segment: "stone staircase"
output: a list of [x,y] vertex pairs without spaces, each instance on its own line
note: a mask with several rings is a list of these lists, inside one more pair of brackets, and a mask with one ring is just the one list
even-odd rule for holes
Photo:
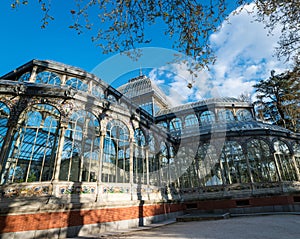
[[209,213],[200,211],[195,209],[196,210],[187,210],[185,214],[177,217],[176,220],[178,222],[184,222],[197,221],[212,220],[216,220],[227,219],[230,217],[230,213]]

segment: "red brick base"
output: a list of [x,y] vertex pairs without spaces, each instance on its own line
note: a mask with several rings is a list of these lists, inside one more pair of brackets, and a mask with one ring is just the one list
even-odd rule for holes
[[4,215],[0,216],[0,234],[3,233],[36,230],[43,230],[68,227],[102,223],[141,218],[181,211],[185,210],[183,204],[156,204],[154,205],[148,205],[127,207],[81,210],[74,210],[58,212],[41,213],[17,215]]
[[210,210],[223,209],[227,209],[241,207],[259,207],[281,205],[289,205],[294,204],[294,196],[290,195],[285,195],[281,196],[274,196],[253,198],[239,199],[231,199],[213,200],[209,200],[197,202],[197,209],[201,210],[205,210],[209,211]]
[[238,209],[239,208],[255,208],[259,210],[259,208],[266,208],[270,206],[275,206],[296,205],[299,210],[300,199],[299,195],[280,195],[282,196],[256,197],[241,199],[227,199],[213,200],[197,201],[182,203],[167,203],[135,206],[108,208],[94,209],[82,209],[64,210],[53,212],[18,214],[9,214],[0,216],[0,234],[4,233],[41,230],[45,230],[59,228],[97,224],[142,218],[144,218],[161,215],[166,215],[170,213],[183,211],[186,209],[196,209],[205,211]]

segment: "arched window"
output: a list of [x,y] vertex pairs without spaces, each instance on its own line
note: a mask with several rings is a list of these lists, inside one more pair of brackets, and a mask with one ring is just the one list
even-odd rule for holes
[[60,172],[59,176],[60,180],[71,181],[78,181],[82,182],[84,181],[93,182],[97,181],[98,177],[98,173],[100,144],[99,135],[100,125],[98,120],[92,113],[82,110],[72,113],[72,116],[70,117],[68,129],[66,130],[64,144],[62,155],[62,159]]
[[169,149],[169,167],[170,179],[170,183],[174,183],[178,182],[179,179],[182,174],[182,169],[179,160],[180,162],[180,157],[177,157],[177,153],[174,147],[172,146],[170,146]]
[[167,165],[168,163],[167,155],[168,155],[167,145],[163,142],[161,142],[160,151],[161,166],[163,167]]
[[279,181],[278,176],[276,170],[275,164],[273,158],[270,153],[270,149],[268,144],[264,141],[259,139],[253,139],[247,143],[247,155],[249,163],[251,173],[255,182],[270,182]]
[[196,115],[192,114],[188,115],[185,118],[185,126],[186,128],[193,127],[198,127],[199,125],[198,119],[197,119]]
[[146,167],[145,149],[146,141],[145,136],[142,130],[137,128],[134,132],[134,152],[133,165],[134,183],[146,183],[146,172],[147,174]]
[[37,74],[35,82],[38,83],[48,84],[55,85],[61,85],[61,81],[58,75],[54,73],[45,71],[41,72]]
[[121,103],[120,106],[124,109],[128,109],[128,105],[124,103]]
[[252,116],[249,110],[243,109],[239,110],[236,113],[236,114],[238,121],[245,121],[252,120]]
[[117,103],[117,101],[116,97],[112,95],[108,95],[107,98],[108,101],[112,103]]
[[[108,137],[105,137],[104,144],[104,151],[103,162],[106,163],[110,163],[115,164],[116,160],[116,147],[113,140],[108,136]],[[121,151],[124,152],[124,150]]]
[[294,157],[295,159],[296,165],[298,168],[298,172],[300,169],[300,143],[295,143],[293,146]]
[[160,146],[159,157],[159,181],[157,185],[167,185],[169,177],[169,165],[168,152],[168,148],[165,142],[161,142]]
[[10,116],[10,111],[8,107],[4,103],[0,101],[0,150],[1,150],[4,138],[5,138],[7,131],[7,126],[8,120]]
[[158,151],[159,153],[159,148],[157,149],[156,145],[157,141],[154,137],[152,133],[150,132],[148,136],[149,156],[148,154],[149,160],[149,165],[150,179],[150,183],[151,185],[155,185],[157,183],[158,177],[157,170],[158,172],[159,166],[159,162],[157,156]]
[[87,92],[88,90],[88,85],[80,80],[80,79],[75,78],[71,78],[66,81],[66,85],[71,87],[72,88],[76,90]]
[[300,157],[300,143],[294,143],[293,147],[294,155],[298,157]]
[[104,143],[104,153],[102,171],[102,182],[110,182],[114,183],[118,182],[129,183],[129,131],[125,124],[118,120],[113,120],[108,122],[106,135]]
[[144,146],[146,145],[146,141],[145,136],[142,130],[141,129],[137,129],[134,131],[134,135],[135,143],[137,146]]
[[222,174],[220,166],[219,158],[216,151],[215,147],[208,143],[205,143],[199,147],[196,157],[196,161],[198,172],[199,178],[203,186],[207,186],[222,185],[223,183]]
[[[102,163],[103,164],[102,169],[102,181],[105,182],[115,182],[116,180],[116,173],[117,155],[117,151],[116,146],[114,140],[109,137],[109,135],[107,135],[104,140],[104,151]],[[124,152],[124,150],[121,151]]]
[[21,82],[28,82],[30,78],[31,75],[30,72],[27,72],[23,74],[19,77],[18,81]]
[[17,127],[17,131],[13,137],[12,145],[10,149],[8,158],[6,160],[5,172],[2,178],[2,181],[10,183],[11,182],[24,182],[47,181],[52,178],[54,164],[57,146],[58,131],[58,127],[60,119],[60,113],[55,107],[45,104],[37,104],[28,108],[20,115]]
[[234,116],[231,110],[227,109],[225,109],[218,112],[218,118],[220,122],[230,122],[235,120],[234,117]]
[[168,129],[168,125],[167,122],[163,121],[159,121],[161,122],[158,122],[157,126],[162,129],[168,130],[166,129]]
[[281,174],[282,179],[288,181],[297,180],[297,178],[295,166],[292,159],[292,156],[289,150],[287,145],[282,141],[278,140],[275,140],[274,143],[274,148],[275,152],[274,154],[275,158],[277,161]]
[[248,168],[245,157],[243,153],[242,148],[237,142],[231,141],[226,141],[223,147],[221,155],[221,161],[223,165],[223,174],[226,180],[226,183],[230,184],[235,183],[250,183],[250,176],[249,178]]
[[140,107],[141,108],[151,115],[153,115],[154,111],[153,113],[153,104],[151,101],[150,103],[146,103],[139,105]]
[[201,113],[200,117],[200,121],[202,125],[213,124],[211,123],[215,122],[215,116],[213,112],[209,111],[205,111]]
[[170,163],[174,163],[175,154],[175,150],[173,146],[170,146],[169,149],[169,156],[170,158],[169,159]]
[[183,130],[182,129],[182,123],[180,118],[175,118],[171,120],[170,123],[170,132],[179,131]]
[[103,99],[104,97],[104,92],[102,88],[98,86],[94,86],[92,89],[92,95],[99,99]]

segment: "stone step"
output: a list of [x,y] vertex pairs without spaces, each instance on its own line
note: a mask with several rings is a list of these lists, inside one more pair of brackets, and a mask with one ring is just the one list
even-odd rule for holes
[[191,214],[187,214],[180,216],[179,215],[176,219],[177,222],[182,222],[197,221],[212,220],[216,220],[227,219],[230,217],[230,213],[217,214],[213,213],[189,213]]

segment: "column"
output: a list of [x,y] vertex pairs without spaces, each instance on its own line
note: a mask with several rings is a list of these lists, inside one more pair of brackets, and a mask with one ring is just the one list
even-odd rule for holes
[[218,114],[219,110],[215,108],[214,107],[214,111],[213,112],[215,116],[215,123],[219,123],[219,115]]
[[300,175],[297,163],[295,158],[295,154],[293,154],[292,157],[293,167],[294,165],[297,180],[300,181]]
[[133,175],[134,177],[133,172],[133,140],[134,139],[130,138],[130,151],[129,166],[129,179],[130,177],[129,181],[131,186],[131,200],[133,200]]
[[150,183],[149,168],[149,147],[147,146],[146,145],[145,150],[146,166],[146,183],[148,187]]
[[68,127],[69,126],[65,123],[62,123],[60,127],[61,127],[59,139],[58,146],[56,161],[55,166],[53,178],[54,183],[59,181],[59,176],[61,164],[62,154],[63,149],[64,145],[65,136],[66,130]]
[[99,153],[99,166],[98,170],[99,169],[97,177],[97,182],[101,183],[102,181],[102,176],[103,160],[104,147],[105,131],[101,131],[100,134],[100,141],[99,150],[100,148]]
[[36,80],[37,71],[38,67],[36,66],[34,66],[31,73],[29,80],[29,82],[35,82]]
[[254,188],[255,189],[254,185],[254,181],[253,176],[251,170],[251,166],[248,158],[247,147],[241,142],[240,144],[242,148],[243,153],[246,163],[249,176],[251,188],[253,192]]
[[281,165],[283,164],[280,162],[278,162],[278,160],[276,156],[276,152],[273,152],[273,157],[276,168],[276,169],[278,176],[280,182],[282,182],[282,177],[280,168],[280,164]]
[[65,85],[66,84],[67,76],[66,75],[62,75],[61,78],[61,85]]
[[232,104],[232,110],[235,121],[237,121],[237,117],[236,113],[235,104]]
[[100,196],[102,193],[101,182],[102,184],[102,177],[103,159],[104,147],[105,131],[100,131],[100,137],[99,154],[98,170],[97,181],[97,190],[96,201],[98,201],[100,200]]
[[14,135],[16,131],[16,124],[10,123],[5,137],[4,138],[2,147],[0,155],[0,181],[1,184],[4,176],[5,178],[5,167],[4,163],[6,164],[8,163],[5,163],[9,155],[10,150],[12,142],[13,142]]

